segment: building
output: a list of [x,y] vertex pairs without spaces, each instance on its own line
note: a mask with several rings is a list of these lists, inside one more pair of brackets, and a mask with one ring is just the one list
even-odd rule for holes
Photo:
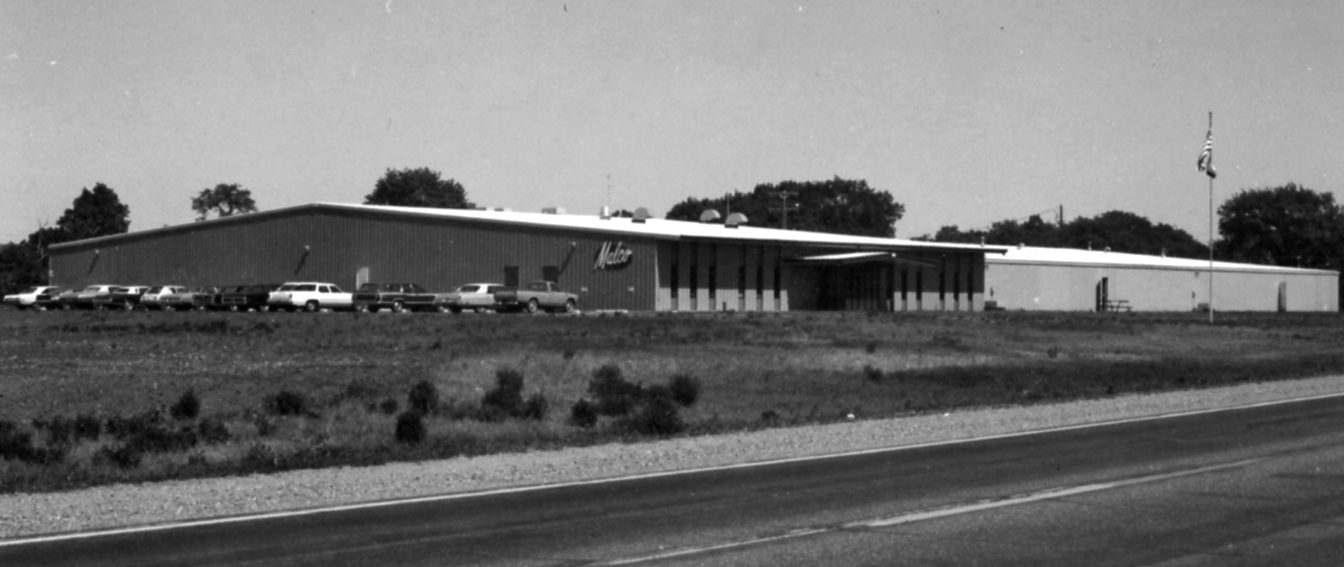
[[[1208,308],[1210,263],[1206,260],[1153,256],[1103,251],[1018,246],[1003,254],[987,256],[985,270],[987,304],[992,308],[1008,309],[1081,311],[1115,309],[1142,311],[1200,311]],[[1339,311],[1339,273],[1334,271],[1222,262],[1213,262],[1213,308],[1220,311]]]
[[983,309],[985,255],[1002,254],[1007,247],[936,243],[751,227],[733,215],[722,222],[698,223],[660,219],[317,203],[52,246],[50,280],[57,285],[78,286],[99,283],[133,284],[224,285],[304,280],[333,282],[350,290],[365,282],[414,282],[437,292],[470,282],[498,282],[512,285],[535,279],[553,280],[580,297],[580,308],[658,311],[915,310],[975,311]]

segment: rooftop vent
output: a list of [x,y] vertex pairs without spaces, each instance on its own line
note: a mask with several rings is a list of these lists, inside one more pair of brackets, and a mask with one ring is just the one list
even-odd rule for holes
[[726,218],[724,223],[726,228],[736,228],[740,225],[745,224],[748,222],[746,215],[739,213],[732,213]]
[[600,218],[604,220],[611,218],[611,210],[609,206],[604,205],[600,211]]
[[704,223],[711,223],[719,221],[721,217],[720,213],[716,210],[712,209],[707,209],[700,214],[699,222]]
[[638,207],[633,213],[632,222],[637,223],[645,223],[646,220],[652,217],[651,213],[645,207]]

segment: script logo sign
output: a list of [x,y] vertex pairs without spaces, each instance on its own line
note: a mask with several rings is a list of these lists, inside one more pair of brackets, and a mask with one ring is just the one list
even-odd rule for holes
[[624,268],[632,263],[634,252],[619,241],[614,243],[608,241],[603,243],[595,257],[594,270],[616,270]]

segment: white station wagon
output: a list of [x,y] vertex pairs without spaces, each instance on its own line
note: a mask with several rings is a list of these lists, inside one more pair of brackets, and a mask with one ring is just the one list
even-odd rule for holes
[[352,294],[344,291],[335,284],[323,282],[287,282],[268,295],[267,304],[270,309],[293,311],[301,309],[312,312],[324,309],[341,310],[353,308]]

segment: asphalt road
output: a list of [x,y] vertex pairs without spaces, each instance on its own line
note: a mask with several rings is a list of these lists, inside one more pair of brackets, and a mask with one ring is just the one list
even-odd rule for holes
[[0,565],[742,565],[1337,565],[1344,556],[1344,398],[1329,398],[1222,412],[778,464],[227,523],[0,547]]

